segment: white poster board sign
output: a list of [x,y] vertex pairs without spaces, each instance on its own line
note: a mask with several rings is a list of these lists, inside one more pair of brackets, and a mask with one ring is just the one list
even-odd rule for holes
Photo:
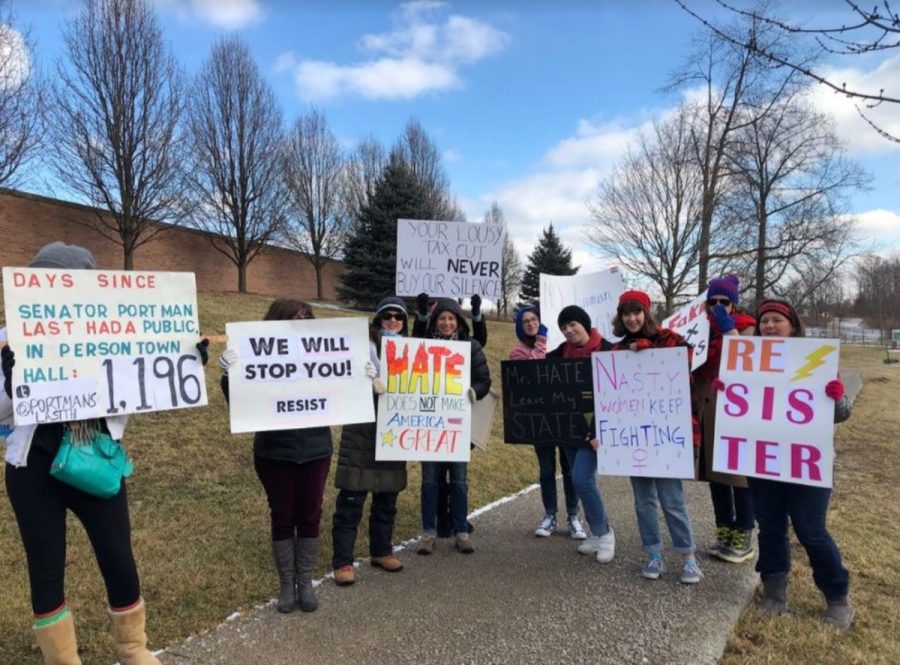
[[840,340],[831,339],[724,336],[719,375],[726,387],[717,397],[713,470],[727,473],[822,487],[832,487],[833,459],[834,401],[825,394],[825,385],[838,376]]
[[703,365],[706,361],[708,352],[710,325],[706,310],[707,291],[705,291],[695,299],[678,310],[662,322],[662,326],[682,335],[693,348],[693,353],[691,367],[692,371]]
[[17,357],[13,372],[13,397],[16,425],[63,422],[143,412],[201,406],[207,403],[206,387],[201,359],[196,345],[200,338],[194,273],[14,268],[2,268],[8,340]]
[[475,294],[494,300],[501,297],[501,276],[504,227],[498,224],[398,219],[397,227],[396,295],[413,296],[423,292],[435,297],[467,298]]
[[492,429],[494,415],[498,404],[501,400],[501,395],[492,387],[485,397],[476,401],[472,408],[472,421],[471,432],[472,442],[476,448],[483,451],[487,449]]
[[392,461],[467,462],[470,458],[472,408],[467,395],[470,386],[471,344],[467,342],[393,337],[382,337],[380,377],[385,381],[387,392],[379,397],[376,439],[376,461]]
[[556,322],[560,311],[568,305],[578,305],[590,315],[593,327],[597,328],[605,339],[617,339],[612,334],[612,323],[618,303],[618,297],[624,290],[623,278],[616,267],[599,272],[566,276],[540,275],[540,301],[541,319],[548,329],[548,350],[552,350],[565,340]]
[[598,451],[598,475],[639,476],[654,478],[694,478],[693,438],[690,387],[690,371],[685,347],[672,348],[592,353],[592,370],[594,386],[595,432],[600,444]]
[[228,349],[238,352],[238,365],[229,371],[229,403],[231,431],[235,433],[290,429],[368,422],[375,420],[371,380],[366,377],[364,367],[369,358],[368,322],[364,317],[227,323]]

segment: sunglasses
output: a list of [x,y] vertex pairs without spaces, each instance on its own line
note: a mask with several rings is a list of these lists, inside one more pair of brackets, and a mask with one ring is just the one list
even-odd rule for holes
[[707,302],[707,306],[713,307],[717,304],[721,304],[726,307],[730,305],[731,303],[730,299],[726,298],[710,298]]
[[393,320],[402,321],[406,318],[403,314],[399,312],[395,312],[387,311],[382,314],[381,317],[382,320]]

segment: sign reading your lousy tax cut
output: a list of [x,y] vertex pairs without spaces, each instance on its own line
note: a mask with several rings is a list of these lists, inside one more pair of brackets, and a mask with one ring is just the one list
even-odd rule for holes
[[502,253],[504,237],[503,225],[496,224],[398,219],[397,227],[396,294],[403,296],[413,296],[424,292],[436,297],[470,297],[474,293],[493,300],[501,296]]
[[196,345],[199,340],[195,278],[193,273],[91,270],[71,270],[3,267],[3,280],[8,342],[16,354],[12,383],[16,425],[73,421],[142,412],[200,406],[207,404],[203,367]]

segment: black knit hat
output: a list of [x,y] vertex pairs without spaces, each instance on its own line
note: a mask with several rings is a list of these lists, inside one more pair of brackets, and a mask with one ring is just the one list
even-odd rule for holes
[[375,312],[376,316],[380,315],[385,309],[394,309],[400,311],[406,317],[408,313],[405,302],[400,298],[396,296],[388,296],[381,300],[378,304]]
[[582,325],[588,334],[592,329],[590,316],[585,310],[575,305],[571,305],[562,309],[558,317],[558,326],[561,328],[566,323],[574,321]]

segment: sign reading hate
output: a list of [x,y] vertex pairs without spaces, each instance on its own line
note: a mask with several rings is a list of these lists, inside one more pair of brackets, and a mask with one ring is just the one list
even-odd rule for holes
[[316,319],[227,323],[228,349],[238,352],[238,366],[229,371],[229,405],[231,432],[236,433],[326,426],[375,421],[371,380],[365,376],[364,366],[369,359],[368,321],[361,317],[348,318]]
[[19,425],[74,421],[116,415],[200,406],[208,403],[202,363],[196,347],[199,337],[194,273],[20,268],[2,268],[8,340],[17,357],[13,372],[15,423]]
[[550,359],[501,361],[504,432],[504,442],[518,444],[536,444],[584,446],[594,411],[590,359],[579,359],[548,358]]
[[557,324],[557,318],[561,310],[569,305],[577,305],[586,311],[590,317],[593,327],[597,328],[605,339],[616,339],[612,332],[612,321],[615,315],[619,296],[625,288],[619,269],[614,268],[598,272],[565,276],[540,274],[540,302],[541,320],[548,326],[548,349],[553,349],[563,342],[564,338]]
[[476,294],[493,299],[501,297],[502,252],[504,236],[503,226],[498,224],[398,219],[397,227],[396,295],[413,296],[423,292],[435,297],[469,297]]
[[470,384],[471,343],[467,342],[395,337],[382,337],[380,377],[386,382],[386,393],[379,396],[376,435],[376,461],[468,462],[470,457],[472,406],[467,395]]
[[719,374],[726,387],[717,397],[713,470],[727,473],[822,487],[832,487],[833,458],[834,401],[825,394],[825,385],[838,375],[840,340],[830,339],[725,336]]
[[695,370],[706,362],[708,352],[710,325],[706,310],[707,291],[705,291],[691,302],[684,306],[662,322],[662,326],[682,335],[693,348],[691,371]]
[[641,476],[655,478],[694,478],[693,436],[690,388],[690,371],[685,347],[640,350],[592,353],[596,428],[598,443],[598,475]]

